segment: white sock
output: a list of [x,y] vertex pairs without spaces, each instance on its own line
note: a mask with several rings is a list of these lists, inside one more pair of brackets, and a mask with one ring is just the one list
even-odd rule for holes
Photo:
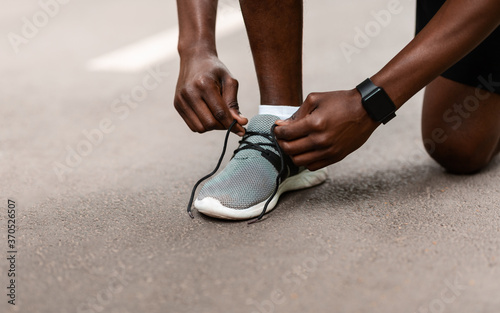
[[266,114],[274,115],[279,117],[281,120],[285,120],[292,116],[298,109],[300,107],[296,106],[286,106],[266,105],[259,105],[259,115]]

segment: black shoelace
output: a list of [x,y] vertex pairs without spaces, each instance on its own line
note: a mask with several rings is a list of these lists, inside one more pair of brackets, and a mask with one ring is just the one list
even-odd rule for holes
[[[278,152],[280,159],[280,169],[276,179],[275,188],[273,192],[266,202],[260,215],[255,219],[251,220],[248,224],[252,224],[261,221],[267,210],[269,204],[277,193],[281,178],[285,169],[285,162],[283,154],[275,137],[274,130],[277,125],[275,123],[271,128],[270,134],[255,132],[251,132],[247,131],[243,137],[243,139],[239,141],[240,147],[234,151],[234,155],[239,152],[246,149],[252,149],[257,150],[263,153],[273,153],[261,147],[263,146],[270,146],[275,148]],[[187,211],[191,218],[195,218],[192,212],[192,206],[194,199],[196,190],[201,183],[215,174],[218,170],[223,160],[227,147],[228,139],[232,129],[237,122],[238,121],[234,120],[227,131],[225,136],[223,149],[216,166],[212,172],[202,178],[194,185],[187,208]],[[271,141],[271,143],[253,143],[246,140],[252,136],[261,136]]]

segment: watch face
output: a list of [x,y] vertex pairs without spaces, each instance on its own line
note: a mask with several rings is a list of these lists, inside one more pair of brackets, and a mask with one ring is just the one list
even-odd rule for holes
[[370,116],[375,120],[379,122],[383,120],[388,116],[395,112],[396,108],[394,104],[387,94],[383,89],[379,87],[373,92],[366,97],[363,102],[363,106]]

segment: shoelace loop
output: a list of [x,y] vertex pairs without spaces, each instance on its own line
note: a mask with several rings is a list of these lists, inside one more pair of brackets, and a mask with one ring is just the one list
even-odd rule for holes
[[[277,125],[273,124],[271,128],[270,134],[266,134],[257,132],[246,132],[242,140],[239,141],[241,147],[234,150],[234,155],[242,150],[249,149],[257,150],[268,155],[272,152],[261,147],[264,146],[270,146],[275,148],[278,152],[280,159],[280,169],[276,179],[275,188],[273,192],[266,202],[260,215],[255,219],[248,222],[248,224],[252,224],[261,221],[267,210],[269,204],[277,193],[281,178],[285,169],[285,162],[283,154],[275,137],[274,130]],[[194,199],[196,190],[201,183],[215,174],[218,170],[222,162],[226,152],[229,135],[232,129],[237,122],[235,119],[233,121],[226,133],[224,141],[223,149],[216,166],[213,171],[200,179],[193,187],[187,209],[188,214],[191,218],[195,218],[192,212],[192,206]],[[259,135],[271,141],[271,143],[253,143],[246,140],[250,137]]]

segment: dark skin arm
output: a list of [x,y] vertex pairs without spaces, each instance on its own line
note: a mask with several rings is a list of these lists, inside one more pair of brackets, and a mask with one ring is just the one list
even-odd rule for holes
[[178,49],[180,57],[180,70],[174,100],[174,106],[178,112],[192,131],[201,133],[216,129],[228,129],[235,118],[238,123],[233,127],[233,131],[241,136],[245,133],[243,126],[249,121],[240,115],[237,99],[238,81],[232,77],[226,66],[218,59],[215,42],[215,25],[217,9],[217,0],[177,0],[179,27],[180,31]]
[[[500,0],[448,0],[424,29],[397,55],[381,70],[371,78],[375,84],[384,88],[398,108],[421,89],[479,45],[488,35],[500,25]],[[379,125],[368,116],[361,103],[361,97],[357,91],[353,90],[310,94],[296,114],[289,120],[277,122],[275,133],[280,145],[298,166],[305,166],[312,171],[340,161],[365,143],[372,133]]]

